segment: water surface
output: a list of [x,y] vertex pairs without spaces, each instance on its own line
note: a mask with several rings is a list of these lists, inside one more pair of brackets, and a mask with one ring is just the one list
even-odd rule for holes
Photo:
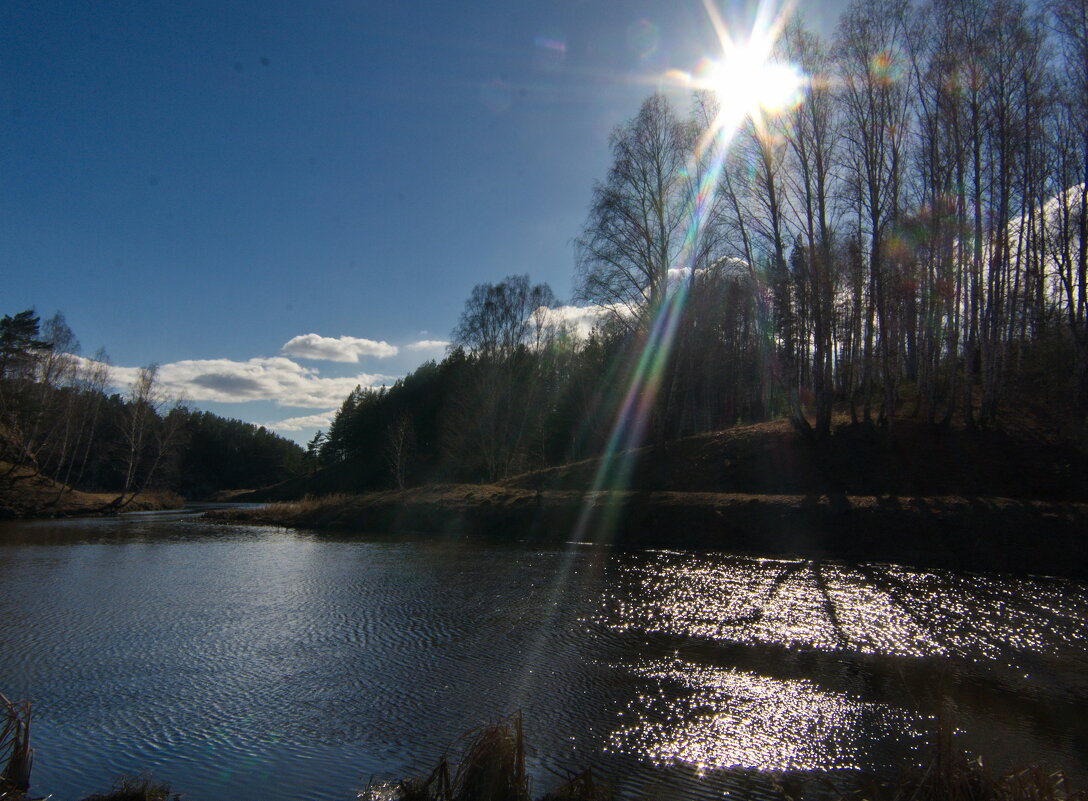
[[523,709],[535,790],[542,792],[571,770],[592,766],[626,798],[718,797],[738,779],[724,769],[793,770],[860,768],[879,770],[922,759],[938,713],[954,721],[959,745],[998,765],[1035,759],[1068,770],[1081,785],[1088,779],[1088,735],[1082,721],[1088,692],[1088,585],[1066,579],[1009,577],[681,551],[618,551],[582,544],[557,547],[412,538],[338,537],[282,529],[212,526],[185,512],[94,520],[3,524],[0,531],[0,691],[35,704],[34,791],[67,800],[106,787],[117,774],[150,770],[192,799],[348,799],[370,779],[425,772],[475,724]]

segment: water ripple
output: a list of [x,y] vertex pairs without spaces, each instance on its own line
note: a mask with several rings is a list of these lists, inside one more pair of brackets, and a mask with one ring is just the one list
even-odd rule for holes
[[612,553],[578,545],[561,550],[427,540],[343,539],[275,529],[214,527],[178,515],[5,527],[0,532],[0,617],[20,623],[0,631],[0,689],[36,704],[35,790],[73,798],[104,788],[117,773],[150,770],[192,797],[347,799],[371,777],[427,771],[471,726],[523,708],[532,749],[528,759],[538,789],[548,789],[555,775],[588,765],[614,783],[621,798],[717,797],[741,780],[727,769],[880,768],[915,756],[935,715],[953,703],[964,746],[999,758],[1029,755],[1071,768],[1088,763],[1088,745],[1075,735],[1088,694],[1088,589],[1084,583],[912,570],[880,564],[858,565],[666,551]]

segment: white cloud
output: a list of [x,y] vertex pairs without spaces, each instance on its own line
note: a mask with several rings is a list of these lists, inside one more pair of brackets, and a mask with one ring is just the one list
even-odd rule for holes
[[[236,403],[252,401],[273,401],[283,406],[306,408],[326,408],[339,405],[356,386],[370,387],[391,383],[394,378],[378,374],[359,374],[352,376],[328,378],[321,377],[316,369],[303,367],[286,357],[252,358],[243,362],[226,359],[188,360],[164,364],[159,367],[158,379],[164,393],[193,401]],[[135,379],[138,367],[111,367],[113,382],[116,386],[127,386]]]
[[[742,277],[749,274],[748,265],[743,259],[732,257],[726,257],[716,261],[710,268],[700,268],[694,271],[697,276],[704,276],[711,270],[720,270],[722,275],[728,277]],[[673,288],[683,281],[688,280],[692,273],[690,267],[673,267],[668,270],[668,285]]]
[[310,333],[293,337],[281,347],[281,352],[287,355],[307,359],[351,363],[357,363],[360,356],[374,356],[380,358],[395,356],[399,348],[386,342],[345,336],[336,338],[324,337],[314,333]]
[[406,345],[406,350],[413,351],[438,350],[443,350],[449,346],[450,342],[442,340],[422,340]]
[[623,317],[630,316],[630,311],[624,306],[615,305],[601,306],[582,306],[566,305],[546,310],[546,318],[549,323],[564,326],[576,336],[583,339],[588,338],[594,327],[606,319],[615,315]]
[[327,428],[330,424],[338,409],[331,409],[327,411],[305,416],[292,417],[277,422],[265,424],[265,427],[272,430],[293,432],[313,428]]

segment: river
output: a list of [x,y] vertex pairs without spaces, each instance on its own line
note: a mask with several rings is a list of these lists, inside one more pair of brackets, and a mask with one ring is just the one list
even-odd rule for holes
[[787,771],[852,768],[886,771],[923,759],[939,714],[955,726],[957,745],[998,766],[1036,761],[1065,769],[1080,787],[1088,781],[1088,584],[1067,579],[1014,577],[686,551],[616,550],[584,543],[559,546],[414,538],[332,536],[293,530],[212,525],[187,511],[87,520],[2,523],[0,533],[0,692],[34,703],[34,792],[70,800],[107,787],[117,774],[149,771],[192,799],[350,799],[371,778],[425,773],[469,728],[522,709],[534,789],[539,795],[570,771],[590,766],[625,798],[718,797],[738,779],[725,768]]

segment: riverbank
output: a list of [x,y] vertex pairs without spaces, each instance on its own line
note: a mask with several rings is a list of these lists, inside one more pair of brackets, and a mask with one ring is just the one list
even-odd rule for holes
[[[839,423],[833,436],[820,442],[802,438],[783,420],[743,426],[649,446],[620,455],[611,465],[592,459],[523,474],[496,485],[438,484],[396,491],[342,492],[352,486],[350,469],[342,465],[235,499],[241,501],[288,501],[262,509],[208,514],[211,519],[317,529],[606,542],[620,545],[697,548],[820,558],[886,561],[925,567],[1088,576],[1088,464],[1083,453],[1036,421],[1024,417],[1002,430],[937,429],[912,419],[897,419],[886,428]],[[614,487],[606,491],[588,492],[594,486]],[[310,492],[317,500],[296,500]]]
[[927,567],[1078,576],[1088,575],[1088,504],[1081,503],[956,496],[849,496],[845,494],[762,494],[656,491],[620,491],[589,493],[483,485],[444,485],[403,490],[336,496],[253,509],[210,511],[207,519],[313,529],[370,532],[424,532],[446,537],[474,536],[565,541],[573,539],[621,545],[696,548],[766,554],[892,562]]
[[[35,475],[17,471],[0,481],[0,520],[12,519],[70,517],[84,517],[117,513],[118,492],[104,492],[92,493],[75,490],[41,475]],[[186,500],[176,493],[168,491],[154,490],[142,492],[124,506],[123,511],[127,512],[164,510],[181,508]]]

